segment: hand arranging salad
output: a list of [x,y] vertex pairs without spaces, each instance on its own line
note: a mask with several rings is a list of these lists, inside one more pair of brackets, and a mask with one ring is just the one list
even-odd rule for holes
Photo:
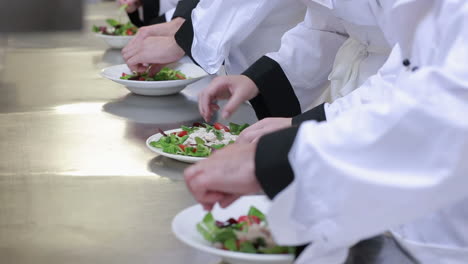
[[92,30],[94,31],[92,32],[100,33],[104,35],[119,36],[132,36],[136,34],[138,30],[139,29],[130,22],[125,23],[121,23],[114,19],[107,19],[106,21],[109,26],[98,26],[94,25]]
[[205,239],[216,247],[221,249],[246,253],[267,254],[294,254],[295,248],[276,245],[268,228],[265,216],[260,210],[252,206],[247,215],[241,216],[237,219],[231,218],[224,222],[220,221],[216,221],[211,213],[207,213],[203,219],[196,227],[198,231]]
[[228,127],[216,122],[213,126],[207,124],[194,123],[192,127],[183,126],[181,127],[182,131],[173,133],[169,135],[165,134],[161,129],[160,132],[163,136],[157,141],[150,142],[150,146],[161,149],[163,152],[173,154],[196,157],[206,157],[210,155],[213,150],[220,149],[230,144],[234,143],[240,133],[250,125],[246,124],[240,125],[231,122]]
[[141,73],[130,74],[122,73],[122,75],[120,79],[128,80],[145,81],[157,81],[178,80],[183,80],[187,79],[186,75],[185,75],[179,71],[165,67],[161,69],[161,71],[156,74],[152,77],[147,74],[149,73],[145,73],[139,74]]

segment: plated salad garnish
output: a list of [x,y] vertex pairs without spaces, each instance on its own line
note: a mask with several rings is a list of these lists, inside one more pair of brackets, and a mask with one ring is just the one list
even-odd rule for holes
[[124,23],[122,23],[114,19],[107,19],[106,22],[109,26],[98,26],[94,25],[92,29],[94,33],[99,33],[104,35],[115,36],[132,36],[136,34],[138,30],[139,29],[130,22]]
[[268,225],[264,214],[258,209],[252,206],[246,215],[241,216],[237,219],[231,218],[225,221],[216,221],[210,211],[206,214],[202,221],[198,223],[196,227],[198,232],[210,243],[217,248],[226,250],[246,253],[263,254],[294,254],[295,248],[291,247],[280,246],[275,243],[268,228]]
[[149,76],[149,74],[147,73],[138,73],[130,74],[122,73],[122,75],[120,79],[128,80],[145,81],[158,81],[179,80],[183,80],[187,79],[187,76],[179,71],[178,70],[174,70],[167,67],[163,67],[158,73],[153,76]]
[[215,150],[220,149],[235,142],[238,136],[243,130],[249,126],[248,124],[239,125],[231,122],[228,127],[220,123],[215,123],[214,125],[195,123],[192,127],[182,126],[180,132],[175,132],[168,135],[162,130],[158,131],[163,135],[159,140],[150,142],[150,145],[155,148],[161,149],[164,153],[196,157],[207,157]]

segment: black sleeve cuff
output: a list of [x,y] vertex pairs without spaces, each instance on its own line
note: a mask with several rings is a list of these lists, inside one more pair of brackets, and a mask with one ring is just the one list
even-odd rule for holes
[[255,112],[258,119],[260,120],[264,118],[271,117],[273,116],[270,112],[261,94],[259,94],[254,98],[249,101],[251,104]]
[[140,18],[138,10],[132,13],[128,13],[129,18],[130,20],[135,26],[140,27],[156,24],[162,23],[166,22],[165,15],[158,16],[159,11],[160,7],[159,5],[159,1],[151,0],[143,0],[142,2],[143,16],[143,22]]
[[261,137],[258,143],[255,158],[255,171],[256,177],[263,190],[268,197],[272,199],[280,192],[288,186],[294,179],[294,174],[289,162],[288,157],[289,152],[294,142],[299,127],[294,126],[289,128],[272,133]]
[[167,22],[166,19],[166,17],[164,13],[163,15],[161,15],[157,17],[150,20],[149,23],[151,25],[163,23]]
[[190,57],[194,63],[198,65],[198,63],[193,59],[191,51],[194,35],[193,27],[191,18],[189,16],[189,18],[185,20],[185,21],[176,33],[174,37],[177,44],[184,50],[186,55]]
[[151,21],[159,16],[159,9],[160,11],[159,1],[151,0],[142,0],[143,16],[143,22],[145,26],[151,24],[150,21]]
[[[247,69],[243,74],[250,78],[257,86],[260,92],[261,100],[259,99],[255,104],[251,101],[259,119],[267,117],[292,117],[301,114],[300,104],[288,79],[281,67],[277,62],[267,56],[263,56]],[[270,116],[259,116],[259,114],[267,112]],[[257,109],[261,109],[258,112]]]
[[134,11],[136,12],[131,13],[127,13],[130,21],[131,21],[131,23],[137,27],[141,27],[144,26],[143,20],[142,22],[141,19],[140,19],[138,10]]
[[185,19],[187,19],[191,17],[192,10],[198,5],[199,1],[200,0],[180,0],[177,5],[174,13],[172,19],[179,17],[181,17]]
[[297,246],[295,250],[295,259],[297,259],[300,255],[310,244],[306,244],[306,245]]
[[321,105],[315,107],[310,110],[303,113],[292,118],[292,125],[297,126],[298,126],[303,122],[311,120],[314,120],[319,122],[326,121],[326,117],[325,110],[324,108],[325,104],[321,104]]

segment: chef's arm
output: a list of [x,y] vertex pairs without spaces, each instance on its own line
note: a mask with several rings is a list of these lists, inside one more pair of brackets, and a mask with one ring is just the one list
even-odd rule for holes
[[127,13],[130,20],[135,26],[140,27],[156,24],[167,22],[165,14],[159,16],[160,5],[159,0],[141,0],[142,4],[141,8],[143,11],[143,19],[140,18],[140,13],[138,9],[132,13]]
[[288,31],[282,38],[281,47],[278,52],[266,54],[246,70],[243,74],[252,79],[261,93],[255,98],[251,102],[259,119],[272,116],[277,117],[291,117],[299,114],[308,107],[323,93],[323,89],[328,81],[328,76],[332,68],[336,53],[347,37],[343,35],[344,30],[340,21],[326,8],[320,6],[308,7],[304,22],[300,23],[294,28]]
[[[215,69],[220,67],[229,53],[231,47],[236,47],[252,33],[271,11],[275,6],[283,0],[261,0],[257,1],[245,0],[231,1],[203,0],[197,5],[192,5],[192,10],[184,8],[185,12],[181,14],[176,10],[174,17],[179,16],[185,19],[184,23],[176,34],[176,40],[179,45],[192,60],[206,70],[211,74],[217,73]],[[198,52],[192,52],[195,45]]]
[[293,11],[297,17],[298,21],[302,21],[306,8],[304,4],[298,1],[288,1],[287,3],[283,0],[259,0],[255,1],[247,0],[228,1],[208,0],[203,0],[192,13],[193,25],[195,32],[191,50],[193,58],[210,74],[215,74],[220,68],[231,52],[233,48],[238,47],[271,15],[276,16],[280,8],[283,8],[282,12],[284,16],[278,23],[290,23],[286,18],[291,17]]
[[[256,158],[256,170],[257,178],[267,194],[274,202],[269,214],[269,221],[276,239],[283,244],[301,244],[313,242],[310,247],[330,250],[347,247],[360,240],[373,236],[391,228],[414,220],[468,196],[466,188],[468,184],[468,120],[459,114],[468,112],[468,78],[465,65],[459,62],[467,61],[468,32],[448,37],[440,43],[436,53],[419,70],[402,75],[394,84],[393,92],[382,98],[351,108],[334,119],[326,122],[305,122],[298,128],[292,128],[262,137],[258,144]],[[275,160],[269,160],[269,166],[261,162],[269,153],[275,153]],[[457,29],[467,29],[466,25],[457,25]],[[442,32],[452,32],[450,28]]]

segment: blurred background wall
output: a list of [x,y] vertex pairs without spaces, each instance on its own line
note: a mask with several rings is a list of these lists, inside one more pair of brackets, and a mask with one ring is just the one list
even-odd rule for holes
[[[47,31],[80,30],[82,26],[83,7],[84,1],[76,0],[8,0],[0,0],[0,32],[8,33],[9,32],[24,32]],[[95,2],[96,0],[91,1]]]

